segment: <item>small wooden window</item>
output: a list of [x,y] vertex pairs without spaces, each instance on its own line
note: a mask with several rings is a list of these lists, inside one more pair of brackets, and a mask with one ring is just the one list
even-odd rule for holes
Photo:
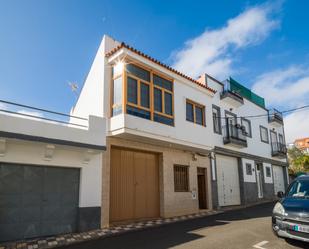
[[125,87],[124,91],[126,96],[124,110],[126,113],[172,126],[174,126],[173,93],[173,80],[164,77],[152,72],[149,69],[145,69],[132,63],[128,63],[125,68],[124,75],[125,73],[124,82]]
[[178,165],[174,165],[174,186],[175,192],[188,192],[189,190],[189,168],[188,166]]
[[201,125],[205,126],[205,106],[202,105],[194,102],[190,100],[186,100],[186,120]]

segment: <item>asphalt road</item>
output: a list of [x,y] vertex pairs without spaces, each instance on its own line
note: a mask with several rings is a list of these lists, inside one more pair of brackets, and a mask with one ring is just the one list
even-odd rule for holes
[[184,248],[197,249],[204,249],[208,248],[213,249],[245,249],[254,248],[279,249],[302,248],[309,248],[309,244],[293,241],[288,241],[276,237],[272,232],[270,215],[274,204],[270,203],[239,210],[230,211],[212,216],[170,224],[159,227],[151,228],[145,230],[132,232],[112,237],[89,241],[69,246],[61,247],[68,249],[138,249],[143,248],[156,249],[171,248],[180,249]]

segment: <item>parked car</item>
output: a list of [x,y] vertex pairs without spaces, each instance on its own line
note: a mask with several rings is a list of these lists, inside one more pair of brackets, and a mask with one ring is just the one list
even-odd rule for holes
[[273,210],[272,219],[272,226],[273,230],[279,237],[283,237],[293,239],[309,242],[309,175],[303,175],[295,179],[289,186],[285,194],[282,192],[278,192],[278,196],[280,200],[276,203]]

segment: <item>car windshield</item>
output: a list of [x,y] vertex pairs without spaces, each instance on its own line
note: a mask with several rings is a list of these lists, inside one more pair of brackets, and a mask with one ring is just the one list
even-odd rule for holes
[[288,197],[303,198],[309,198],[309,181],[296,181],[290,188],[287,195]]

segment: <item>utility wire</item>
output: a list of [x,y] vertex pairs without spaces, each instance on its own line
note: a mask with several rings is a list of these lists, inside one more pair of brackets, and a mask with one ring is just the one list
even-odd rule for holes
[[[215,118],[221,119],[232,118],[230,119],[247,118],[258,118],[272,116],[274,115],[274,113],[272,114],[266,114],[254,115],[244,116],[228,117],[217,117]],[[291,112],[305,110],[303,109],[309,108],[309,105],[304,105],[306,106],[303,106],[296,108],[286,110],[279,112],[283,114],[285,113],[289,113]]]

